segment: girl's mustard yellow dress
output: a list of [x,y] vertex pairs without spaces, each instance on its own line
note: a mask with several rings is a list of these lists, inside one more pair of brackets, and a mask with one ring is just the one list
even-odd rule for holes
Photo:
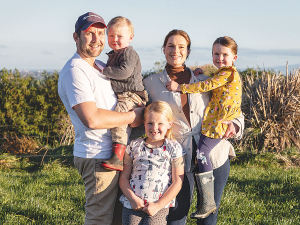
[[224,121],[231,120],[241,115],[242,86],[240,77],[234,65],[229,67],[223,67],[218,70],[212,77],[204,81],[199,82],[191,84],[185,84],[181,85],[182,93],[195,93],[212,91],[212,95],[211,100],[206,108],[202,124],[202,134],[208,137],[213,138],[222,138],[222,137],[227,129],[227,125],[221,123]]

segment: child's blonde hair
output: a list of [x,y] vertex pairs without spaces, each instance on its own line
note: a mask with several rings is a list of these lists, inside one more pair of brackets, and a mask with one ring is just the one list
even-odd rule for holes
[[[144,121],[145,119],[147,114],[152,112],[157,113],[163,114],[167,119],[169,123],[173,121],[173,114],[172,109],[168,103],[163,101],[156,101],[147,106],[144,112]],[[166,133],[165,137],[171,139],[175,140],[175,139],[172,132],[172,126]]]
[[108,24],[107,25],[107,33],[108,35],[109,28],[114,25],[117,25],[118,26],[122,24],[126,23],[126,24],[128,27],[129,32],[133,35],[134,35],[134,27],[132,23],[129,19],[126,18],[121,16],[117,16],[110,20]]

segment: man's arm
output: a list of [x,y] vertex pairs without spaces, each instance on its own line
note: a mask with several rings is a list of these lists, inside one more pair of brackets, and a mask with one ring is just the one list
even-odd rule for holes
[[73,108],[77,114],[83,124],[87,127],[91,129],[108,129],[119,126],[128,124],[132,127],[138,126],[142,121],[144,107],[137,108],[133,111],[125,112],[116,112],[104,109],[97,108],[95,102],[89,101],[91,102],[85,102],[74,106]]

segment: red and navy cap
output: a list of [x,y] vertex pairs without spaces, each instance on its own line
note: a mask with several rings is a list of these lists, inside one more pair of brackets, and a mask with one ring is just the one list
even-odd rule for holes
[[104,19],[100,16],[92,12],[88,12],[80,16],[77,21],[75,25],[75,32],[78,33],[80,29],[81,30],[87,30],[91,25],[96,23],[100,23],[106,28],[107,28],[106,23],[105,25]]

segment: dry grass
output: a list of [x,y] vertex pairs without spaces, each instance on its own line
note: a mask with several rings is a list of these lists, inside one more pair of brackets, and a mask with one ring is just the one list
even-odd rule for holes
[[67,115],[61,115],[58,124],[60,128],[60,135],[62,135],[61,139],[60,140],[60,146],[69,145],[71,145],[75,140],[75,134],[74,127],[69,116]]
[[204,72],[205,75],[210,76],[217,71],[217,68],[212,64],[204,64],[206,65],[199,66],[197,65],[193,66],[189,66],[190,69],[195,70],[197,68],[201,68]]
[[295,145],[300,150],[300,74],[298,70],[287,76],[267,73],[263,72],[260,78],[257,74],[252,73],[245,76],[243,86],[244,91],[242,105],[242,110],[245,115],[245,120],[246,130],[243,138],[238,144],[239,149],[249,149],[249,147],[258,151],[271,151],[280,152]]
[[34,154],[38,153],[39,149],[39,148],[38,144],[36,140],[30,137],[25,137],[27,136],[18,137],[16,134],[15,137],[4,137],[6,140],[7,141],[3,143],[1,147],[1,151],[4,152],[9,153],[13,155],[28,154],[34,155]]

